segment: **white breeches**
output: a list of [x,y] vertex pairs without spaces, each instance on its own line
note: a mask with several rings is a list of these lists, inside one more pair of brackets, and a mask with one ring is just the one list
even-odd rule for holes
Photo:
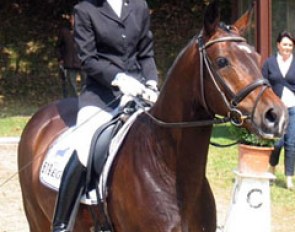
[[76,149],[80,162],[86,167],[87,165],[92,138],[97,129],[102,125],[111,120],[115,112],[111,113],[103,111],[101,108],[93,106],[86,106],[79,110],[77,118],[76,132],[74,144],[74,148]]

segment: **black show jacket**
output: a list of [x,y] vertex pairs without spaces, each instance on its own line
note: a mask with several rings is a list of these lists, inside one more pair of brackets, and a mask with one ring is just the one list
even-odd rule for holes
[[144,0],[123,0],[122,13],[120,19],[115,13],[106,0],[86,0],[79,3],[75,6],[75,40],[79,49],[79,55],[82,63],[82,67],[87,75],[86,88],[90,85],[97,85],[100,89],[103,88],[113,89],[111,83],[117,73],[122,72],[134,74],[133,76],[143,82],[150,80],[157,80],[157,72],[154,57],[152,34],[149,29],[150,23],[149,8]]

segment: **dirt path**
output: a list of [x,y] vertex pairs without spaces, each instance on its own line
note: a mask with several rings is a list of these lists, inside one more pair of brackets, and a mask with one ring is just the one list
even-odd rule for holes
[[[9,144],[11,145],[2,145],[1,143],[0,148],[0,210],[0,232],[29,232],[27,221],[25,217],[22,203],[22,199],[18,179],[18,175],[16,175],[17,165],[17,160],[16,153],[17,145]],[[9,180],[7,179],[15,175],[12,179]],[[3,185],[1,184],[8,180],[8,182]]]

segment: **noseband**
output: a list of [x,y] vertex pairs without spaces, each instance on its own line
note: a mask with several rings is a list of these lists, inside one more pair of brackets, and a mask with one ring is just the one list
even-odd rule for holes
[[[255,81],[244,88],[235,95],[228,86],[220,75],[216,72],[206,51],[207,48],[217,43],[224,42],[246,42],[245,38],[237,36],[232,36],[224,37],[209,41],[204,44],[202,34],[199,35],[197,41],[199,46],[200,60],[200,70],[201,96],[203,104],[208,113],[210,112],[207,104],[205,99],[204,88],[204,77],[203,62],[215,87],[218,91],[222,97],[223,101],[228,109],[228,116],[229,120],[233,125],[237,126],[241,126],[244,122],[245,119],[251,118],[252,123],[254,115],[258,102],[266,89],[271,86],[267,80],[263,78]],[[245,99],[252,91],[261,86],[263,86],[255,102],[251,115],[243,114],[238,108],[239,103]],[[226,97],[226,95],[230,97],[230,101]],[[224,93],[221,89],[221,85],[224,90]]]

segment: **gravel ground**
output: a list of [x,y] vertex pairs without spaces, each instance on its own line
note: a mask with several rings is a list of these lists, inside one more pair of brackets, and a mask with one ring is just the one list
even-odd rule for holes
[[13,144],[3,145],[2,143],[0,146],[0,232],[29,232],[29,230],[22,203],[22,199],[20,189],[17,172],[17,157],[16,155],[17,145]]

